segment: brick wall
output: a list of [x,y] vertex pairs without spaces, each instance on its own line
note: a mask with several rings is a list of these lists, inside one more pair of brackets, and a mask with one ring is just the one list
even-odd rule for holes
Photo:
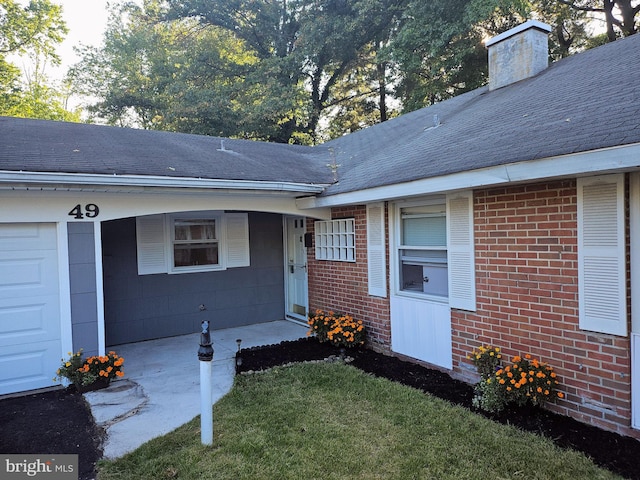
[[[477,308],[475,312],[452,310],[453,376],[475,384],[477,377],[466,355],[479,345],[488,344],[501,347],[507,356],[528,353],[553,366],[558,375],[565,398],[549,405],[549,409],[605,429],[640,438],[640,433],[630,428],[631,405],[630,380],[630,340],[626,338],[580,330],[578,314],[577,215],[576,181],[571,180],[474,191],[474,219]],[[333,208],[332,218],[355,218],[357,263],[315,261],[313,249],[309,249],[309,292],[310,308],[332,309],[349,313],[365,321],[370,333],[370,346],[379,351],[390,352],[390,320],[388,300],[369,296],[367,292],[366,211],[365,206]],[[309,230],[313,231],[313,222],[309,221]]]
[[[336,208],[332,209],[332,219],[354,218],[355,228],[356,262],[316,260],[313,247],[308,249],[309,297],[309,309],[312,313],[316,309],[331,310],[352,315],[356,319],[360,319],[364,321],[368,334],[367,339],[369,348],[379,351],[390,351],[390,334],[389,305],[387,299],[371,296],[368,293],[367,251],[366,206]],[[307,221],[308,231],[313,232],[313,220]]]
[[465,355],[482,343],[501,347],[508,356],[529,353],[554,367],[560,379],[566,398],[548,407],[553,410],[599,427],[634,436],[638,433],[630,429],[630,339],[580,330],[578,322],[577,197],[575,180],[477,191],[474,195],[474,211],[476,262],[477,312],[452,311],[454,370],[456,376],[475,382]]

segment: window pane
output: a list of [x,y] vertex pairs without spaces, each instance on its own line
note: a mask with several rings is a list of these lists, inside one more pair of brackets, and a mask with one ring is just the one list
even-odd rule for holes
[[185,220],[179,219],[181,220],[175,220],[175,240],[213,240],[216,238],[215,233],[215,219],[201,219]]
[[446,246],[446,220],[443,215],[442,217],[436,217],[408,218],[403,220],[403,237],[402,244],[410,246]]
[[409,246],[446,246],[446,213],[444,205],[425,205],[427,206],[409,207],[401,209],[401,236],[402,234],[401,244]]
[[182,244],[174,245],[174,267],[181,267],[207,265],[216,265],[219,263],[218,258],[218,243],[213,243],[202,244],[195,243],[191,244]]
[[448,279],[446,221],[446,206],[442,204],[435,204],[401,208],[400,213],[400,224],[401,246],[398,250],[398,255],[400,279],[400,290],[444,298],[448,297]]
[[408,291],[418,292],[430,295],[444,297],[448,297],[448,268],[446,258],[446,252],[442,251],[401,251],[401,267],[400,271],[401,281],[401,290]]

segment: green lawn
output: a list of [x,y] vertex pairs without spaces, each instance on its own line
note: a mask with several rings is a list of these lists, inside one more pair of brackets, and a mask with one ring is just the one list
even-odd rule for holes
[[100,463],[98,480],[133,479],[277,479],[308,480],[331,479],[474,479],[483,480],[506,479],[611,479],[620,477],[597,467],[582,454],[557,448],[551,441],[486,419],[469,411],[388,380],[372,377],[353,367],[337,363],[318,363],[276,368],[264,373],[239,376],[232,391],[214,406],[214,445],[206,448],[200,444],[199,417],[166,436],[152,440],[134,452],[116,461]]

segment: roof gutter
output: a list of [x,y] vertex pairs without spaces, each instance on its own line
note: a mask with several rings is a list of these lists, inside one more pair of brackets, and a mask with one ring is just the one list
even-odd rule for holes
[[411,197],[469,189],[548,180],[562,178],[572,178],[640,169],[640,143],[541,159],[501,165],[446,175],[420,179],[413,181],[332,195],[303,197],[296,200],[297,208],[304,209],[362,204],[386,200],[391,201]]
[[3,184],[14,184],[40,186],[63,185],[86,186],[127,187],[145,187],[225,190],[245,190],[318,194],[324,191],[328,184],[311,184],[291,182],[210,179],[186,177],[174,177],[130,175],[79,174],[69,173],[29,172],[4,171],[0,170],[0,190]]

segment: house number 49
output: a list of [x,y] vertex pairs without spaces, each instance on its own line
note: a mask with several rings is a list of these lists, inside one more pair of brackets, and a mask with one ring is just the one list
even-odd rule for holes
[[98,216],[99,212],[99,207],[95,204],[86,204],[83,208],[79,203],[67,214],[77,219],[82,219],[86,216],[88,218],[94,218]]

